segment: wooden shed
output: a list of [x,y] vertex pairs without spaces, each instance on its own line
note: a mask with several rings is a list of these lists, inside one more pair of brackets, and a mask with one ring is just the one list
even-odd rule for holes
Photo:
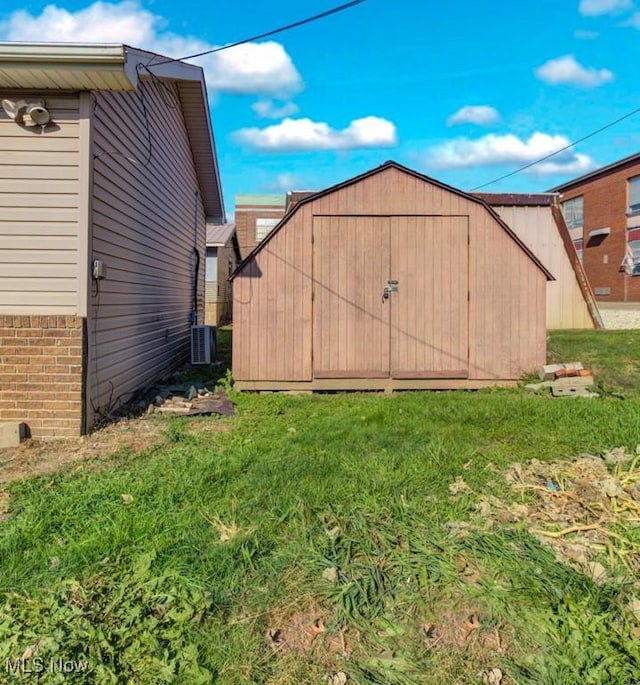
[[232,276],[234,304],[233,371],[237,389],[284,390],[475,388],[512,382],[546,361],[546,282],[554,277],[487,203],[390,161],[368,172],[302,200],[246,258]]

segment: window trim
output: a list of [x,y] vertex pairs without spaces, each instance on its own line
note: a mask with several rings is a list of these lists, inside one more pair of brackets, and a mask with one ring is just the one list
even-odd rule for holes
[[[560,203],[561,208],[564,219],[569,230],[584,229],[584,195],[578,195],[578,196],[568,199]],[[574,208],[575,204],[580,204],[580,221],[578,224],[576,218],[572,215],[575,213]],[[571,210],[571,214],[569,214],[569,210]]]
[[[640,174],[627,179],[627,199],[626,216],[630,217],[640,215]],[[632,187],[636,191],[632,193]],[[632,197],[632,195],[637,195],[637,197]],[[637,202],[632,202],[632,200],[637,200]]]

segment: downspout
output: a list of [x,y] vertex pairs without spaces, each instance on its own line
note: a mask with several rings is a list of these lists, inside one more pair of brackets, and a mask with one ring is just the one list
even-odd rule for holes
[[190,316],[191,325],[197,325],[198,321],[198,305],[197,300],[198,284],[200,261],[201,257],[198,248],[198,205],[200,197],[198,189],[194,194],[194,238],[193,251],[195,258],[193,280],[192,305]]

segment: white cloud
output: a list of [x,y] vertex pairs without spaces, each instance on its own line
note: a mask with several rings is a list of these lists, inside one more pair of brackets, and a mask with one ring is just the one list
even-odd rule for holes
[[[432,148],[426,152],[425,161],[435,169],[457,169],[508,164],[521,165],[531,163],[568,145],[570,141],[562,135],[551,135],[535,131],[528,139],[524,140],[513,134],[489,134],[477,139],[459,138],[448,141]],[[529,173],[548,174],[564,172],[571,173],[585,172],[595,167],[595,163],[589,156],[576,153],[573,148],[569,148],[550,159],[531,168]]]
[[394,146],[397,142],[396,126],[388,120],[374,116],[369,116],[354,120],[344,130],[335,130],[324,122],[315,122],[307,118],[296,119],[286,118],[280,123],[262,129],[256,128],[246,128],[238,131],[233,135],[237,141],[252,148],[265,151],[279,151],[339,150],[374,147],[385,147]]
[[126,0],[119,4],[113,4],[98,2],[74,13],[54,5],[46,6],[39,16],[34,16],[25,10],[16,10],[2,26],[4,37],[11,41],[38,41],[124,43],[140,46],[144,43],[148,44],[154,40],[157,29],[161,28],[164,22],[161,18],[144,9],[136,2]]
[[204,57],[200,62],[214,88],[220,91],[238,93],[285,94],[297,92],[302,89],[302,80],[287,52],[279,43],[271,41],[263,43],[250,43]]
[[599,16],[607,14],[618,14],[634,8],[632,0],[581,0],[579,7],[579,12],[585,16]]
[[469,123],[480,125],[489,125],[497,122],[501,119],[498,112],[494,107],[483,105],[466,105],[447,118],[447,125],[451,126],[456,124]]
[[613,74],[609,69],[597,69],[590,67],[585,67],[578,63],[573,55],[565,55],[548,61],[536,69],[536,75],[542,80],[553,85],[564,84],[575,85],[588,88],[598,86],[611,81],[615,78]]
[[299,112],[299,106],[292,102],[283,102],[282,104],[278,104],[270,99],[265,100],[260,100],[252,104],[252,108],[258,117],[263,118],[282,118]]
[[554,161],[554,158],[536,165],[527,170],[528,173],[532,173],[538,175],[571,174],[578,176],[587,173],[599,166],[590,156],[576,153],[572,160],[562,161]]
[[[23,10],[14,11],[0,26],[0,38],[11,41],[40,41],[114,43],[126,44],[176,58],[209,50],[217,46],[193,37],[183,37],[165,30],[166,20],[146,10],[137,1],[125,0],[117,5],[99,1],[74,12],[52,5],[46,6],[38,16]],[[204,67],[208,85],[216,91],[246,94],[288,95],[300,90],[303,85],[302,80],[286,50],[278,42],[268,41],[260,43],[250,43],[192,60]]]

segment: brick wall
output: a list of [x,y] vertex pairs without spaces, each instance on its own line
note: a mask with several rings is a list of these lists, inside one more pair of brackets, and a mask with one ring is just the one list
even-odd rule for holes
[[284,215],[284,205],[280,208],[271,206],[261,207],[257,205],[249,208],[248,207],[236,205],[235,212],[235,222],[241,257],[244,259],[251,250],[257,245],[256,234],[256,218],[281,219]]
[[83,360],[83,319],[75,316],[0,316],[0,420],[22,421],[28,425],[33,437],[59,437],[80,435],[82,430]]
[[[620,266],[625,253],[626,245],[627,218],[626,213],[628,199],[627,194],[627,182],[629,178],[640,174],[640,163],[636,162],[608,172],[572,187],[561,194],[560,202],[582,195],[584,196],[584,268],[594,293],[597,288],[610,288],[610,296],[595,295],[597,300],[604,301],[620,302],[625,301],[640,301],[640,276],[631,277],[620,271]],[[612,232],[600,241],[589,240],[589,231],[609,227]]]

